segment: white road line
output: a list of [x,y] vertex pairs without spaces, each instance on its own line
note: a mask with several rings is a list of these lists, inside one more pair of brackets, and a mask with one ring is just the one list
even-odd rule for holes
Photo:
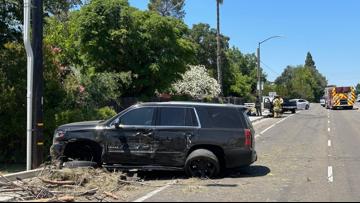
[[272,125],[260,133],[260,135],[264,134],[265,133],[272,128],[275,127],[276,124],[274,124]]
[[328,132],[331,132],[331,130],[332,129],[328,128]]
[[256,139],[265,133],[272,128],[288,119],[289,118],[295,115],[296,114],[293,114],[283,119],[272,125],[263,131],[259,134],[255,136],[255,140]]
[[334,181],[333,168],[334,167],[330,166],[328,168],[328,181],[329,183],[333,183]]
[[331,147],[332,145],[332,144],[331,140],[328,140],[328,147]]
[[132,202],[143,202],[150,198],[166,189],[172,185],[174,185],[177,181],[175,180],[162,187],[154,191],[149,193],[143,197],[140,198]]
[[328,124],[330,124],[331,123],[329,119]]

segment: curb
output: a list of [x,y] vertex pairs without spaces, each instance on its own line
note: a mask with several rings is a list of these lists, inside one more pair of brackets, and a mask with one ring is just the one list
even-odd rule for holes
[[34,169],[36,170],[25,171],[17,173],[10,174],[6,175],[4,175],[5,178],[11,181],[15,181],[18,179],[16,178],[23,179],[27,179],[35,177],[40,174],[40,173],[44,171],[44,169]]
[[256,119],[251,121],[252,124],[256,123],[264,119],[266,117],[258,117],[260,118],[256,118]]

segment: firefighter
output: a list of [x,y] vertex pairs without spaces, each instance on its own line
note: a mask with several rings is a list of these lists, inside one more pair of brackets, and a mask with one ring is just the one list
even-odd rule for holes
[[280,118],[281,116],[282,109],[283,99],[280,97],[278,96],[277,95],[273,101],[273,107],[274,117],[276,118]]
[[261,97],[257,96],[256,101],[256,112],[257,116],[262,116],[261,107],[261,103],[260,98]]

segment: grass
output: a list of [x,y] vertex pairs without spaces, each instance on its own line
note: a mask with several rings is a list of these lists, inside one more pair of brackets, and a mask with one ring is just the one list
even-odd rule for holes
[[0,163],[0,172],[3,174],[15,173],[17,172],[24,171],[26,168],[25,164],[6,164]]

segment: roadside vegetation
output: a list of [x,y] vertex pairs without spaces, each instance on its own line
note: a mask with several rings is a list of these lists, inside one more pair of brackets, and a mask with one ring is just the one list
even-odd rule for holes
[[[130,6],[128,0],[88,0],[85,4],[80,0],[51,1],[44,1],[45,14],[44,37],[44,68],[45,86],[44,105],[46,148],[50,145],[55,127],[65,123],[88,120],[100,120],[108,118],[116,114],[114,106],[121,106],[120,97],[138,97],[144,102],[163,93],[188,98],[210,98],[219,96],[219,85],[216,80],[217,76],[217,30],[204,22],[189,27],[182,21],[186,14],[184,10],[184,1],[153,0],[149,1],[149,10],[143,11]],[[22,41],[23,0],[0,0],[0,137],[0,163],[24,163],[26,144],[26,56]],[[220,35],[223,88],[223,96],[243,97],[245,101],[254,102],[257,84],[256,55],[252,53],[242,53],[238,47],[230,47],[228,35]],[[265,92],[275,91],[284,96],[304,98],[316,102],[321,96],[328,81],[318,72],[309,52],[305,66],[287,67],[282,75],[273,83],[268,82],[266,74],[262,71],[262,80],[266,83]]]

